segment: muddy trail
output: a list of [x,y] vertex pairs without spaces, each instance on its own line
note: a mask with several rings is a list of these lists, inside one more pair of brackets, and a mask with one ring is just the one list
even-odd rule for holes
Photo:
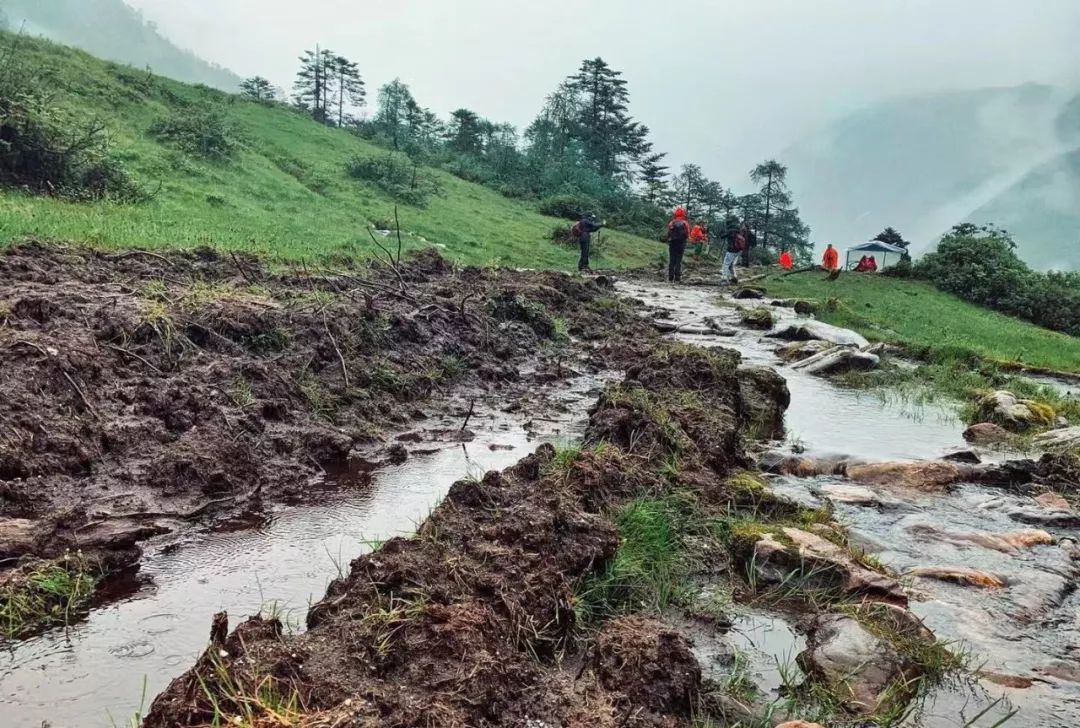
[[0,581],[5,597],[2,631],[15,638],[34,633],[51,621],[71,621],[74,605],[40,585],[45,577],[100,586],[138,565],[143,542],[197,526],[243,527],[279,504],[307,504],[319,481],[350,473],[350,487],[366,487],[373,470],[402,462],[427,441],[469,443],[482,408],[559,417],[559,402],[545,404],[545,386],[599,370],[629,353],[623,342],[649,338],[637,316],[613,297],[606,279],[583,281],[559,274],[454,268],[432,252],[396,266],[374,264],[358,268],[271,270],[258,258],[202,250],[164,255],[139,251],[107,253],[60,245],[28,243],[0,254],[0,520]]
[[[432,254],[394,269],[269,271],[255,258],[95,252],[30,244],[1,258],[0,341],[5,425],[0,530],[9,584],[46,562],[71,570],[92,563],[98,605],[35,637],[10,642],[0,674],[0,700],[19,726],[119,725],[137,709],[144,675],[149,726],[773,726],[799,719],[831,726],[1072,726],[1078,718],[1077,517],[1047,495],[1077,487],[1066,468],[1002,462],[1016,454],[981,450],[982,465],[942,459],[967,447],[956,415],[944,408],[887,403],[786,364],[776,353],[784,343],[748,326],[742,309],[766,304],[725,299],[717,288],[572,278],[552,273],[454,269]],[[778,329],[805,318],[772,306]]]

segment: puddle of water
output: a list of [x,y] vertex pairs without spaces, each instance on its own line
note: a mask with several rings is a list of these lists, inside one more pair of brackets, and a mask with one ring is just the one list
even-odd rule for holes
[[[544,443],[579,439],[586,423],[585,411],[603,380],[599,377],[581,377],[560,389],[549,390],[551,401],[568,413],[553,416],[563,422],[535,422],[531,433],[522,428],[530,415],[508,416],[477,412],[468,425],[478,436],[468,444],[417,444],[418,449],[440,448],[376,472],[371,484],[360,489],[325,489],[317,503],[297,507],[277,506],[256,528],[192,534],[148,545],[139,578],[141,588],[128,599],[93,611],[88,620],[66,630],[58,629],[19,644],[0,656],[0,701],[5,717],[2,725],[36,727],[47,722],[55,727],[125,725],[139,707],[144,683],[147,703],[194,662],[205,646],[213,613],[227,609],[234,624],[274,603],[291,625],[302,627],[309,604],[321,598],[329,581],[348,568],[350,560],[371,550],[374,541],[412,533],[458,479],[509,467]],[[424,423],[431,427],[461,427],[458,422]]]

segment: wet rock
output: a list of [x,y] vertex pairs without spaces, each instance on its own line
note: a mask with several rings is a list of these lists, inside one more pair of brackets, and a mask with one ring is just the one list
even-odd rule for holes
[[647,711],[657,716],[689,716],[696,706],[701,687],[701,669],[686,638],[658,622],[636,617],[614,619],[606,625],[597,637],[595,655],[595,670],[604,688],[624,694],[631,704],[627,707],[636,711]]
[[791,395],[785,379],[774,370],[767,367],[753,367],[738,370],[737,375],[744,404],[744,409],[749,435],[764,439],[781,439],[784,435],[784,414],[791,402]]
[[892,351],[892,347],[883,342],[878,342],[862,348],[863,352],[881,357]]
[[767,308],[761,307],[744,310],[741,315],[741,320],[743,324],[752,328],[764,330],[771,329],[774,324],[774,320],[770,311]]
[[819,306],[816,302],[803,300],[794,301],[793,308],[798,315],[809,316],[817,314],[819,310]]
[[1007,391],[997,391],[986,395],[977,402],[978,418],[985,421],[997,423],[1009,431],[1022,432],[1036,426],[1048,426],[1053,424],[1056,418],[1054,410],[1048,405],[1030,400],[1024,400]]
[[879,495],[868,488],[840,483],[826,483],[820,489],[822,494],[834,502],[871,507],[880,505],[882,501]]
[[963,434],[964,439],[970,443],[980,445],[995,445],[1004,443],[1010,441],[1014,435],[999,425],[988,422],[983,422],[970,426]]
[[913,534],[957,545],[973,545],[1005,553],[1011,553],[1036,546],[1053,544],[1054,538],[1047,532],[1040,529],[1029,529],[999,534],[975,532],[949,532],[932,526],[920,524],[909,529]]
[[1039,495],[1035,499],[1035,501],[1046,508],[1059,511],[1067,511],[1071,510],[1071,504],[1061,495],[1057,493],[1050,492]]
[[1039,508],[1029,508],[1025,507],[1010,512],[1008,517],[1013,520],[1024,524],[1041,526],[1049,528],[1080,528],[1080,514],[1057,510],[1050,510]]
[[972,481],[980,479],[982,475],[981,471],[969,465],[936,461],[923,462],[892,462],[865,464],[852,464],[847,466],[846,474],[849,479],[870,485],[899,488],[929,492],[940,491],[950,485],[967,480]]
[[669,333],[677,331],[680,325],[676,322],[668,320],[656,320],[652,322],[655,329],[662,333]]
[[387,449],[387,456],[390,463],[394,465],[400,465],[407,461],[409,454],[408,449],[400,443],[396,443]]
[[803,360],[822,352],[834,348],[831,343],[819,340],[813,340],[809,341],[797,341],[786,344],[775,349],[776,354],[785,362],[795,362]]
[[1033,439],[1033,445],[1039,448],[1058,451],[1080,449],[1080,426],[1057,429],[1048,431],[1037,436]]
[[861,349],[869,345],[870,342],[858,333],[818,321],[799,321],[784,325],[767,335],[771,338],[777,338],[793,341],[824,340],[836,345],[853,346]]
[[984,588],[1001,588],[1006,585],[1005,581],[1000,577],[985,571],[961,567],[918,567],[908,571],[906,575],[924,578],[933,579],[958,584],[964,586],[974,586]]
[[918,670],[888,642],[871,634],[856,620],[846,615],[829,615],[819,619],[809,637],[810,647],[798,656],[797,663],[811,678],[825,683],[839,696],[849,710],[860,715],[871,715],[886,707],[894,698],[895,684],[910,682],[918,676]]
[[848,346],[836,346],[793,364],[791,368],[805,371],[810,374],[823,376],[836,374],[852,371],[864,371],[876,368],[880,363],[880,358],[876,355],[862,352]]
[[1026,689],[1031,687],[1035,683],[1032,678],[989,671],[983,670],[977,672],[978,677],[991,683],[1004,687],[1016,689]]
[[1073,662],[1056,661],[1047,665],[1035,668],[1034,671],[1041,675],[1075,683],[1080,683],[1080,664]]
[[970,464],[981,464],[981,459],[975,451],[969,449],[967,450],[959,450],[946,454],[943,459],[950,462],[954,462]]
[[[892,578],[874,571],[856,562],[846,550],[818,535],[793,528],[783,528],[780,535],[766,534],[755,543],[753,567],[761,580],[767,583],[783,583],[793,573],[803,574],[806,580],[824,588],[838,588],[848,594],[865,596],[906,605],[907,598],[899,584]],[[791,546],[784,543],[781,538],[791,541]]]
[[759,300],[764,298],[766,293],[764,289],[753,287],[742,287],[734,294],[733,298],[743,300]]

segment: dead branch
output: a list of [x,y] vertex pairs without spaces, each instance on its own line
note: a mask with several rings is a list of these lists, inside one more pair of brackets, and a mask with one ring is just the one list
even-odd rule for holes
[[82,390],[65,369],[61,368],[61,372],[63,375],[75,390],[86,408],[95,418],[99,417],[97,412],[89,402]]
[[402,245],[401,228],[399,218],[397,205],[395,205],[394,210],[395,226],[398,246],[397,249],[397,253],[396,264],[400,267],[402,251]]
[[329,328],[325,312],[323,316],[324,329],[326,332],[338,357],[342,372],[346,389],[350,388],[350,380],[348,371],[345,360],[335,338]]
[[138,250],[133,250],[120,253],[104,256],[106,260],[113,261],[138,256],[143,256],[152,257],[160,260],[171,266],[175,265],[167,257],[153,252]]
[[255,285],[255,283],[241,264],[234,251],[230,251],[230,256],[235,266],[246,281],[251,285]]
[[461,432],[464,432],[470,420],[474,413],[475,403],[475,399],[470,399],[470,405],[469,410],[460,429]]
[[114,345],[106,343],[105,347],[139,360],[149,368],[161,376],[165,373],[141,356],[127,349]]
[[370,228],[366,228],[370,238],[375,244],[387,257],[392,271],[396,277],[402,292],[407,291],[407,286],[394,259],[393,253],[378,241]]

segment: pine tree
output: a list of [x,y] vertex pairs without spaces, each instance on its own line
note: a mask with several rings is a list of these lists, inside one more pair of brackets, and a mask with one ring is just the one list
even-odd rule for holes
[[450,149],[461,154],[479,156],[483,150],[483,142],[481,134],[481,120],[478,114],[468,109],[460,108],[451,113],[451,118],[448,130],[447,144]]
[[242,96],[256,101],[263,102],[274,101],[277,97],[277,91],[270,81],[260,76],[256,76],[244,80],[240,85],[240,91]]
[[300,57],[301,67],[294,84],[295,98],[297,106],[307,109],[314,120],[326,124],[329,118],[328,112],[334,84],[333,75],[333,63],[336,56],[331,51],[321,49],[317,46],[315,50],[308,50]]
[[642,184],[642,198],[653,205],[667,206],[671,200],[671,192],[668,182],[668,175],[669,167],[661,163],[667,154],[661,153],[653,153],[644,157],[639,164],[639,174]]
[[568,88],[580,96],[581,104],[577,132],[587,159],[602,176],[611,177],[629,172],[629,164],[641,157],[642,143],[648,130],[632,120],[629,114],[629,95],[626,81],[601,58],[584,61],[577,74],[568,79]]
[[337,97],[332,102],[336,107],[336,122],[339,127],[343,127],[349,119],[348,110],[362,108],[366,102],[366,88],[359,71],[358,65],[342,56],[334,55],[329,59],[328,67],[332,81],[336,87]]
[[892,227],[888,227],[877,235],[874,240],[906,249],[910,246],[910,242],[904,239],[902,235]]
[[778,209],[790,207],[792,203],[791,196],[786,185],[787,168],[775,160],[769,160],[755,167],[750,174],[752,181],[762,185],[759,194],[763,208],[760,230],[762,234],[762,247],[768,249],[774,213]]

